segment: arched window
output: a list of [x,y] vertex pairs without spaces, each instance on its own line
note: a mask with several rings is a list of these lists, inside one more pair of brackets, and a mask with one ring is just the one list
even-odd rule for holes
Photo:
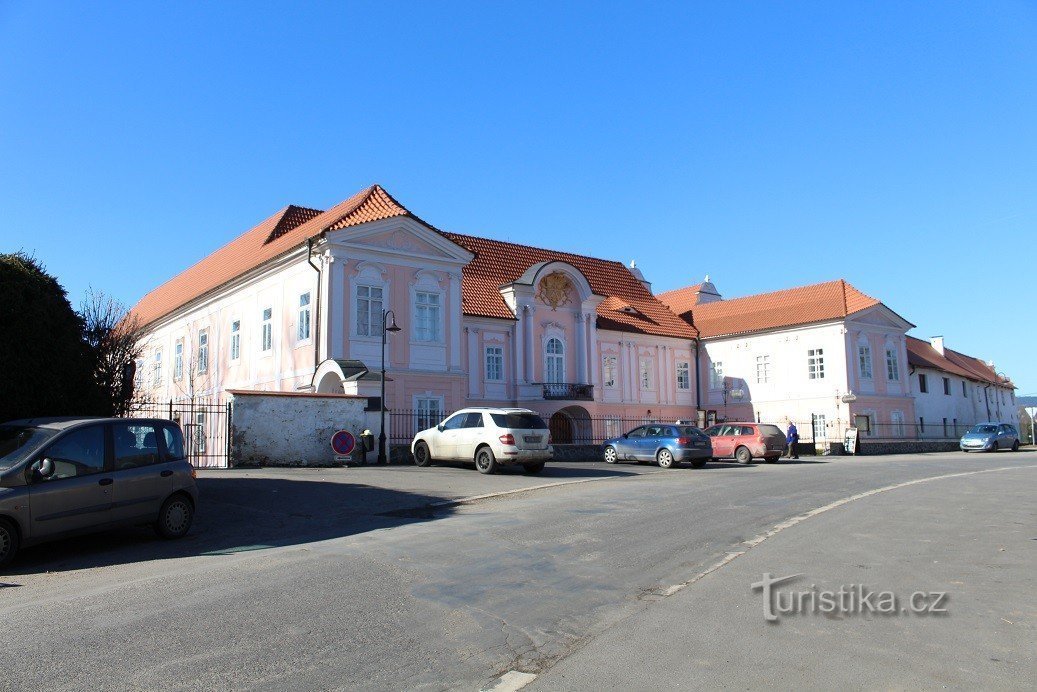
[[565,381],[564,352],[564,347],[563,343],[560,339],[552,337],[548,339],[545,345],[545,383],[562,383]]

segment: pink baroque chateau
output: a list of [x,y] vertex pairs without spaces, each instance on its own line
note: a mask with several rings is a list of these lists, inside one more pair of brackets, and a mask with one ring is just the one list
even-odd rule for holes
[[[819,438],[852,421],[878,437],[909,437],[917,426],[915,369],[923,349],[905,334],[914,325],[883,304],[842,280],[725,301],[710,281],[656,296],[639,270],[617,262],[442,231],[415,216],[377,184],[324,211],[289,205],[146,295],[132,310],[148,327],[144,358],[138,365],[138,386],[149,398],[219,397],[228,390],[336,393],[375,397],[380,390],[383,311],[390,310],[400,330],[387,335],[385,407],[394,412],[392,437],[401,439],[467,405],[529,407],[550,418],[557,442],[597,442],[644,420],[693,420],[702,425],[718,420],[795,421]],[[990,365],[968,357],[969,368],[927,353],[926,372],[952,368],[956,388],[964,384],[968,406],[956,400],[954,420],[964,424],[987,418],[976,397],[1003,398],[1006,413],[1014,402],[1014,387]]]

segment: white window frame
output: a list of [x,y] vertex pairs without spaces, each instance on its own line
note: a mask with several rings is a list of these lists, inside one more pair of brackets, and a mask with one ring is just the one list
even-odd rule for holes
[[760,384],[770,383],[770,358],[769,354],[764,354],[756,356],[756,382]]
[[[368,283],[357,283],[355,287],[355,314],[354,327],[356,336],[363,338],[379,339],[382,335],[381,331],[384,326],[385,297],[386,293],[385,286]],[[365,308],[360,307],[363,301]],[[362,313],[364,317],[363,323],[361,319]],[[374,292],[378,293],[376,298]]]
[[182,380],[183,376],[184,339],[181,338],[176,341],[174,345],[173,381],[178,381]]
[[905,437],[905,419],[903,411],[897,410],[890,411],[890,417],[892,432],[898,437]]
[[714,361],[710,363],[710,388],[714,390],[718,390],[723,388],[724,380],[723,361]]
[[238,362],[240,358],[240,347],[241,325],[240,319],[234,319],[231,321],[230,334],[230,362]]
[[622,433],[621,427],[622,421],[620,417],[615,415],[607,415],[604,419],[604,428],[605,438],[608,439],[619,437]]
[[[421,343],[442,343],[443,295],[441,291],[419,288],[414,291],[414,341]],[[434,297],[434,301],[428,301]]]
[[206,415],[205,411],[196,411],[195,416],[193,433],[194,433],[193,445],[195,454],[200,455],[206,453]]
[[602,377],[603,387],[609,389],[614,389],[617,385],[618,358],[614,355],[602,355]]
[[427,394],[414,396],[414,408],[417,431],[423,430],[437,425],[444,419],[444,397]]
[[495,345],[488,345],[484,347],[484,373],[485,381],[490,382],[504,382],[504,353],[503,346]]
[[824,356],[824,348],[816,348],[814,349],[808,349],[807,355],[808,357],[808,379],[813,380],[825,379]]
[[299,294],[296,333],[296,343],[300,345],[304,345],[311,342],[312,330],[312,315],[311,292],[307,291]]
[[[560,335],[547,335],[544,340],[544,358],[543,365],[544,383],[551,384],[562,384],[566,382],[566,366],[565,362],[566,350],[566,346],[564,338]],[[558,344],[558,351],[553,353],[550,349],[553,342]],[[553,375],[558,379],[551,379]]]
[[152,383],[156,388],[162,384],[162,349],[156,349],[153,354],[152,361]]
[[866,343],[858,343],[858,369],[859,375],[862,380],[873,380],[873,364],[870,344]]
[[272,331],[273,313],[272,306],[266,306],[261,311],[260,352],[265,354],[272,353],[273,347]]
[[885,349],[887,370],[887,381],[899,382],[899,359],[896,347],[895,346],[887,345]]
[[198,374],[205,374],[208,370],[208,357],[209,353],[208,338],[208,328],[199,330],[198,335],[198,348],[196,368]]
[[686,391],[690,390],[690,361],[677,361],[676,366],[676,382],[677,390],[682,391]]

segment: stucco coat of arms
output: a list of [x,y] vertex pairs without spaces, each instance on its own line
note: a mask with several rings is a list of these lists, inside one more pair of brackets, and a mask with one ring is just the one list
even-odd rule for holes
[[574,291],[574,287],[568,276],[559,272],[554,272],[541,280],[536,296],[539,300],[548,305],[554,310],[571,302]]

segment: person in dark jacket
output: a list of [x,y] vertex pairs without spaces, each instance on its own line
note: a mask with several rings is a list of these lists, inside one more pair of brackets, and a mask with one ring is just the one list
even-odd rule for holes
[[798,455],[795,450],[795,445],[799,440],[798,430],[794,423],[790,422],[786,438],[788,448],[787,457],[791,459],[799,459]]

